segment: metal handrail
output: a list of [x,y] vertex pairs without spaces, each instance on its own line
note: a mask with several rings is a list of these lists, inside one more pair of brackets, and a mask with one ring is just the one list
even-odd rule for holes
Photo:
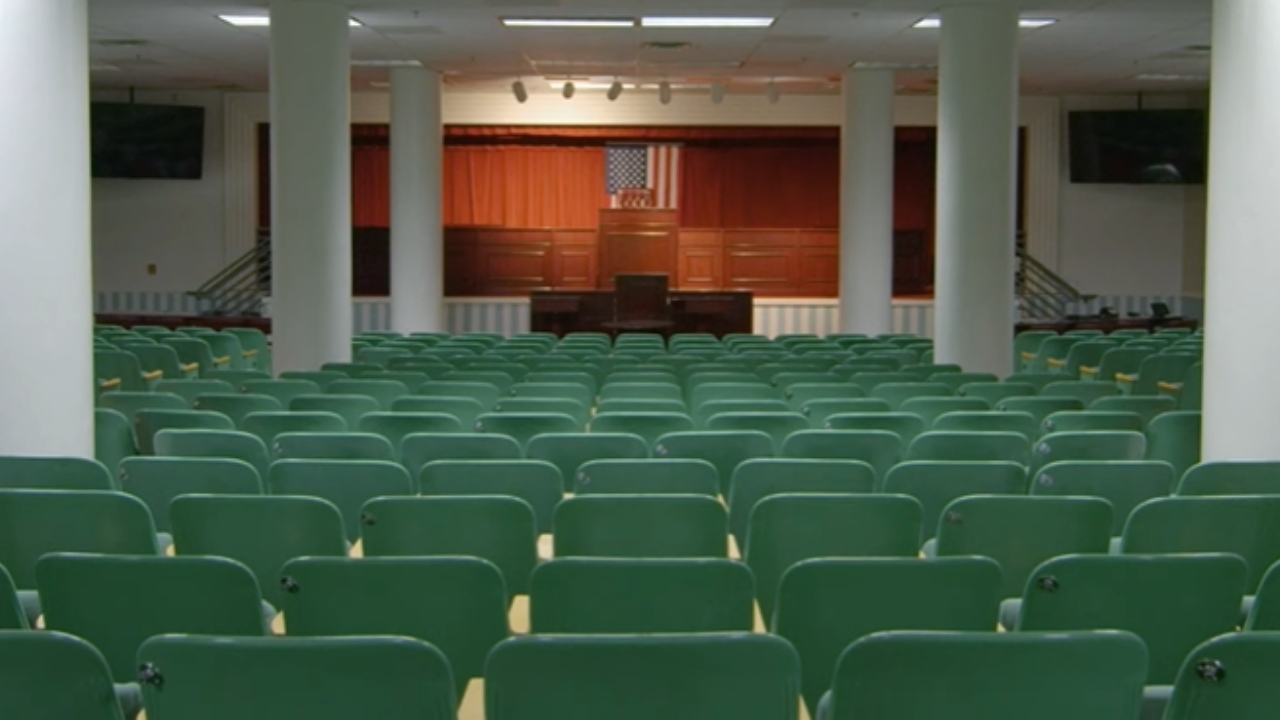
[[269,292],[272,273],[271,266],[271,244],[267,238],[259,237],[258,243],[251,249],[236,259],[190,295],[207,303],[206,314],[221,316],[256,315],[262,313],[264,296]]

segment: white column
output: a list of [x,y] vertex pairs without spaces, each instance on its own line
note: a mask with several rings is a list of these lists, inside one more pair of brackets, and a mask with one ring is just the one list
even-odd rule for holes
[[445,331],[443,292],[443,228],[442,205],[443,141],[439,74],[423,68],[395,68],[391,72],[391,328],[400,333]]
[[943,8],[941,16],[938,161],[937,180],[936,324],[935,339],[937,362],[961,364],[966,370],[1008,375],[1011,371],[1014,307],[1017,102],[1017,45],[1018,17],[1016,9],[1005,4],[978,4]]
[[892,332],[894,175],[894,124],[895,74],[887,70],[851,70],[844,77],[844,124],[841,137],[840,244],[840,326],[843,333],[875,335]]
[[1280,206],[1275,191],[1280,184],[1280,140],[1274,132],[1280,125],[1280,85],[1276,73],[1280,68],[1280,4],[1272,0],[1215,0],[1213,20],[1213,49],[1206,274],[1206,335],[1202,456],[1205,461],[1244,460],[1280,460],[1280,415],[1274,411],[1280,403],[1280,386],[1271,380],[1276,358],[1280,356],[1280,332],[1276,332],[1274,310],[1280,306],[1280,283],[1276,283],[1276,270],[1280,265],[1280,245],[1274,236],[1280,224]]
[[5,259],[0,265],[0,336],[6,340],[0,355],[0,454],[94,457],[92,323],[93,325],[88,70],[88,25],[86,0],[12,0],[4,3],[4,22],[0,24],[0,83],[9,98],[0,107],[0,251]]
[[350,67],[348,15],[346,7],[321,0],[271,0],[271,113],[273,285],[272,311],[274,365],[281,370],[316,369],[324,362],[349,360],[352,330],[351,169],[349,106]]

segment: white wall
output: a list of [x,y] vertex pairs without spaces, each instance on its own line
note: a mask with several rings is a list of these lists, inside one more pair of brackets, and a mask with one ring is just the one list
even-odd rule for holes
[[[224,255],[224,187],[223,94],[214,92],[193,93],[139,93],[135,99],[138,103],[196,105],[206,107],[204,168],[202,180],[96,179],[92,182],[95,291],[178,292],[193,290],[232,260]],[[128,102],[127,93],[94,92],[94,101]],[[147,264],[156,264],[156,275],[148,275]]]
[[[1205,186],[1071,184],[1066,159],[1067,143],[1063,141],[1059,273],[1085,293],[1103,295],[1176,295],[1199,292],[1203,285],[1203,253],[1205,233]],[[1115,96],[1076,96],[1063,98],[1062,113],[1078,110],[1137,109],[1139,103],[1134,95]],[[1143,107],[1151,109],[1203,107],[1205,98],[1178,95],[1144,96]]]

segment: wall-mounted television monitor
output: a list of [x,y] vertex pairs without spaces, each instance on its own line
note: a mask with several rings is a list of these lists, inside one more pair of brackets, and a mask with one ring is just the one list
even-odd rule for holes
[[200,107],[111,103],[91,103],[91,132],[92,176],[97,178],[201,179],[203,168],[205,109]]
[[1208,137],[1206,113],[1200,110],[1148,110],[1144,111],[1105,111],[1071,112],[1069,118],[1070,175],[1072,183],[1147,184],[1202,184],[1206,182]]

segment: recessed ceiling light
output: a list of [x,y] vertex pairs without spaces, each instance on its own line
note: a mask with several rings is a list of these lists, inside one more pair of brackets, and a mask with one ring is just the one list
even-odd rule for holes
[[507,27],[530,28],[627,28],[636,26],[634,18],[504,18],[500,21]]
[[1182,82],[1199,82],[1208,81],[1209,77],[1201,76],[1159,73],[1145,73],[1137,75],[1134,79],[1143,81]]
[[669,28],[767,28],[772,26],[777,18],[770,17],[670,17],[657,16],[653,17],[642,17],[640,23],[642,27]]
[[[227,23],[237,27],[270,27],[270,17],[258,15],[219,15],[218,18]],[[349,27],[362,27],[361,23],[354,19],[349,19]]]
[[417,60],[395,59],[368,59],[364,60],[351,60],[351,66],[356,67],[390,68],[399,67],[423,67],[422,62]]
[[[1059,21],[1057,19],[1043,18],[1021,18],[1019,21],[1019,27],[1025,29],[1031,29],[1040,28],[1054,24]],[[921,19],[911,27],[918,29],[937,29],[941,28],[942,24],[941,18],[935,17],[929,17]]]

